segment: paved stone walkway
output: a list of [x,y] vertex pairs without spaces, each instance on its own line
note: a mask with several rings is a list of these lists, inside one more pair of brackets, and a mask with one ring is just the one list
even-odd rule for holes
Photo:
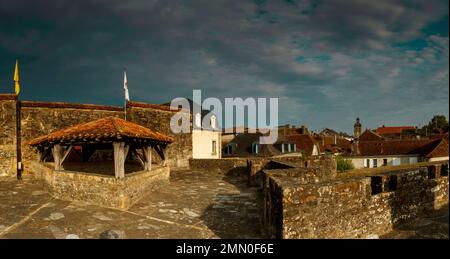
[[[185,171],[171,172],[171,183],[150,193],[127,211],[123,211],[85,204],[54,199],[44,191],[39,183],[26,178],[21,182],[11,178],[0,178],[0,238],[99,238],[102,234],[122,238],[262,238],[259,219],[262,195],[256,188],[247,186],[245,178],[235,175],[225,175],[214,173],[205,173]],[[447,208],[402,226],[381,238],[449,238],[449,214]]]
[[172,173],[170,184],[150,193],[127,211],[123,211],[79,203],[53,199],[48,193],[44,192],[39,183],[28,179],[19,182],[14,179],[0,179],[0,238],[97,238],[106,231],[112,230],[115,236],[130,238],[261,238],[259,218],[259,211],[261,199],[261,195],[254,187],[247,187],[245,179],[235,175],[225,176],[221,174],[181,171]]
[[381,238],[396,239],[449,239],[449,211],[448,207],[435,211],[434,213],[420,217],[408,223],[398,227],[395,231],[384,236]]

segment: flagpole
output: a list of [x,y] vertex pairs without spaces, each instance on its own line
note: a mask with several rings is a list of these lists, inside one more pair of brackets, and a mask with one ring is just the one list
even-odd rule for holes
[[127,120],[127,106],[126,108],[127,104],[127,102],[125,99],[124,104],[124,119]]
[[126,94],[127,88],[126,90],[125,86],[128,87],[127,84],[126,71],[126,67],[124,67],[124,119],[127,120],[127,101]]

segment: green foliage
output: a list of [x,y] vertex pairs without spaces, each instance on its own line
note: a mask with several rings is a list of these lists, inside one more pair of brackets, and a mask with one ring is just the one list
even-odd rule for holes
[[428,134],[432,133],[437,129],[441,129],[445,131],[447,131],[449,127],[449,123],[444,115],[435,115],[428,124],[421,129],[428,131]]
[[354,169],[354,166],[351,160],[343,158],[342,156],[338,156],[336,157],[337,167],[337,171],[342,172],[343,172]]

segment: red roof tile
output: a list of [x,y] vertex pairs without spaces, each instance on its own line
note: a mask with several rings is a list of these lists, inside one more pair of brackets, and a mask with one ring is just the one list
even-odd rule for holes
[[437,141],[434,141],[433,145],[430,146],[430,150],[426,156],[427,158],[442,157],[448,157],[449,155],[449,141],[444,138]]
[[359,142],[359,146],[360,156],[372,156],[395,155],[420,155],[428,157],[437,157],[448,156],[448,142],[444,139],[439,139],[437,140],[404,140],[382,141],[363,141]]
[[125,138],[132,139],[141,139],[160,142],[169,143],[174,141],[174,138],[165,135],[128,121],[115,117],[108,117],[86,123],[80,124],[57,131],[30,141],[30,145],[35,146],[50,143],[69,143],[74,141],[79,142],[110,140],[116,140]]
[[381,136],[375,132],[371,130],[366,129],[359,137],[358,139],[361,141],[363,141],[382,140],[382,136]]
[[390,134],[401,134],[403,130],[413,130],[417,129],[413,126],[399,126],[387,127],[383,126],[376,129],[376,132],[381,135]]
[[292,134],[294,135],[290,135],[286,136],[286,139],[296,144],[296,148],[300,151],[305,151],[306,155],[311,156],[314,148],[315,144],[318,149],[319,147],[317,142],[311,135],[307,134]]
[[321,151],[324,152],[331,152],[335,153],[350,152],[351,150],[351,142],[344,138],[339,137],[327,136],[321,135],[316,138],[319,145]]

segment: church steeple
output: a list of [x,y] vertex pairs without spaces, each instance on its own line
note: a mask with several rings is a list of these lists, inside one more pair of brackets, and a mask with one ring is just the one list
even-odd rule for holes
[[357,118],[356,119],[356,123],[354,125],[354,137],[357,138],[361,135],[361,126],[362,128],[359,117]]

